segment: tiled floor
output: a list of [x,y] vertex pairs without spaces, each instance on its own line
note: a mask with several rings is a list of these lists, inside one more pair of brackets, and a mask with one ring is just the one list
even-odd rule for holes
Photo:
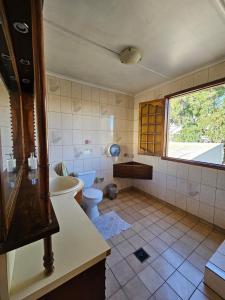
[[[203,284],[204,266],[209,258],[222,241],[225,239],[225,235],[220,232],[213,229],[210,225],[200,222],[200,220],[176,208],[170,207],[154,198],[133,190],[121,193],[116,200],[110,200],[104,199],[100,205],[100,209],[102,213],[114,210],[125,220],[134,226],[130,229],[124,231],[119,235],[112,238],[108,241],[112,248],[111,254],[107,259],[106,284],[106,298],[112,300],[121,300],[125,299],[138,300],[174,300],[179,299],[204,300],[208,299],[213,300],[221,300],[221,298]],[[136,250],[142,247],[150,256],[144,263],[140,263],[133,253]]]

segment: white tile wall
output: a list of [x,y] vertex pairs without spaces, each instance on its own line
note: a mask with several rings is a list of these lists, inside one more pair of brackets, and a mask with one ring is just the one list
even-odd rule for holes
[[11,127],[11,118],[10,114],[9,97],[8,93],[6,89],[2,83],[0,83],[0,123],[1,139],[2,151],[3,165],[3,169],[7,168],[6,167],[6,161],[7,157],[6,154],[12,153],[12,148]]
[[[143,91],[135,96],[134,109],[134,131],[133,135],[134,147],[134,160],[153,165],[153,173],[154,179],[151,181],[145,181],[141,182],[134,179],[134,185],[141,189],[162,199],[208,221],[225,228],[225,171],[179,163],[161,160],[160,158],[140,155],[137,153],[138,149],[138,106],[140,102],[145,101],[164,96],[177,91],[224,77],[225,77],[225,62],[209,67],[187,76],[148,90]],[[163,181],[158,179],[163,173],[166,177],[166,188]]]
[[[128,160],[132,160],[133,152],[133,114],[134,98],[129,96],[85,85],[51,76],[47,76],[47,92],[48,126],[49,152],[50,163],[55,164],[62,161],[66,164],[70,172],[86,171],[92,169],[96,170],[99,177],[104,177],[104,183],[99,187],[104,187],[107,183],[115,181],[112,176],[112,159],[107,157],[104,152],[107,145],[114,142],[120,144],[122,151],[120,159],[126,161],[124,154],[129,154]],[[119,180],[115,180],[120,189],[132,185],[132,180]]]

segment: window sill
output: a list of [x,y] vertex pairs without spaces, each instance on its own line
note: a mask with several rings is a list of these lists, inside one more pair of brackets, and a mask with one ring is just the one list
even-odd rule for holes
[[161,157],[162,160],[166,160],[175,162],[188,164],[191,165],[203,167],[215,169],[220,170],[225,170],[225,165],[222,165],[210,163],[205,163],[205,162],[189,160],[176,158],[164,156]]

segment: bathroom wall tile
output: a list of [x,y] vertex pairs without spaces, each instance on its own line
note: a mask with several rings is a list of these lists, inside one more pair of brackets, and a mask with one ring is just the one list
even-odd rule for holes
[[200,202],[194,198],[190,197],[187,197],[187,211],[192,214],[198,216]]
[[217,183],[217,187],[221,189],[225,190],[225,171],[223,170],[218,170]]
[[189,168],[188,179],[192,181],[199,182],[200,184],[202,177],[202,168],[197,166],[189,166]]
[[177,178],[176,191],[184,195],[188,194],[187,193],[187,180],[179,178]]
[[84,142],[82,132],[82,130],[73,130],[73,145],[82,145]]
[[206,185],[213,186],[211,187],[216,187],[217,177],[217,171],[216,169],[206,168],[202,168],[202,183]]
[[216,189],[212,187],[205,185],[201,185],[200,197],[200,201],[205,203],[206,204],[213,206],[214,206],[216,193]]
[[60,112],[61,110],[60,100],[60,96],[52,94],[50,94],[47,96],[47,100],[48,110],[54,112]]
[[177,170],[176,175],[177,177],[185,179],[188,178],[188,169],[189,169],[188,165],[182,164],[181,163],[177,165]]
[[49,157],[50,163],[53,162],[58,162],[62,161],[62,146],[50,146],[49,149]]
[[3,127],[9,127],[10,125],[10,112],[8,107],[1,107],[0,112],[0,126]]
[[102,104],[105,103],[103,104],[108,104],[108,92],[104,90],[101,89],[100,92],[100,96],[99,100],[100,98],[100,103]]
[[62,132],[61,130],[53,129],[49,129],[48,132],[48,136],[49,144],[52,145],[62,145]]
[[73,131],[71,130],[62,130],[62,144],[65,145],[73,145]]
[[48,115],[48,128],[53,129],[61,129],[61,114],[56,112],[49,112]]
[[175,205],[180,208],[184,210],[186,210],[187,204],[186,196],[182,193],[176,192],[175,201]]
[[83,172],[84,171],[84,167],[83,162],[85,161],[77,159],[74,161],[74,170],[75,174],[77,172]]
[[223,228],[225,228],[225,210],[220,209],[216,208],[215,207],[214,223],[215,224],[220,227]]
[[89,101],[91,101],[91,87],[89,86],[83,85],[82,88],[82,100]]
[[199,183],[192,181],[188,181],[187,184],[187,195],[192,198],[198,200],[199,200],[200,194],[200,183]]
[[72,113],[75,115],[81,115],[82,111],[82,100],[80,99],[73,99],[72,97]]
[[62,113],[61,115],[62,129],[72,129],[73,127],[73,116],[72,114],[68,114]]
[[167,189],[174,190],[176,190],[176,178],[175,176],[167,175]]
[[82,122],[82,117],[79,115],[73,115],[73,129],[83,129]]
[[64,146],[63,144],[63,161],[66,160],[73,160],[74,158],[74,150],[73,146]]
[[171,175],[176,176],[177,168],[177,163],[169,161],[167,163],[167,174]]
[[2,127],[0,128],[1,134],[1,145],[4,147],[12,147],[12,141],[11,132],[11,128],[7,127]]
[[71,98],[67,97],[65,97],[61,96],[61,112],[64,113],[70,113],[71,115],[72,111],[72,103]]
[[76,82],[72,82],[72,97],[77,99],[81,99],[82,93],[82,86],[81,84]]
[[72,82],[68,80],[60,79],[60,92],[61,96],[67,97],[71,97],[72,95]]
[[100,99],[100,90],[101,89],[92,87],[91,90],[91,99],[94,103],[95,102],[99,103]]
[[215,204],[216,208],[225,210],[225,190],[219,189],[217,189],[216,192],[216,199]]
[[55,77],[49,77],[51,76],[47,77],[47,89],[49,94],[60,95],[60,79],[59,79]]
[[200,217],[205,220],[212,223],[214,218],[214,209],[215,211],[214,207],[204,203],[200,202],[199,211],[199,217]]

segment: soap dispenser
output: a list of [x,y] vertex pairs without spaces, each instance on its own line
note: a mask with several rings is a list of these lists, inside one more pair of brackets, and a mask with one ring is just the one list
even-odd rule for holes
[[34,153],[33,151],[30,155],[30,157],[28,159],[28,165],[31,170],[36,170],[37,168],[37,159],[34,155]]
[[9,172],[14,172],[16,168],[16,159],[14,158],[12,153],[11,153],[7,155],[11,156],[9,157],[11,158],[7,159],[6,164],[8,173]]

